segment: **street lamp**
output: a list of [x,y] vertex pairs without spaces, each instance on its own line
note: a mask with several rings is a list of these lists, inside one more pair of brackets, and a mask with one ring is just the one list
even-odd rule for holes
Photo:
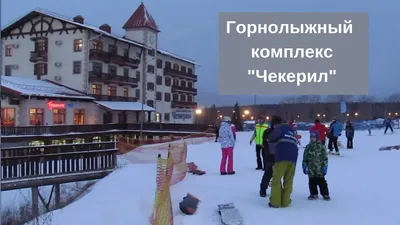
[[266,120],[269,120],[269,116],[268,117],[267,115]]
[[325,114],[323,114],[323,117],[325,117]]
[[196,109],[195,113],[197,114],[195,115],[199,115],[202,114],[202,110],[200,109]]
[[249,110],[245,110],[244,113],[246,115],[248,115],[250,113]]
[[356,111],[355,116],[358,116],[358,113]]
[[251,120],[255,119],[253,118],[255,117],[251,116]]
[[317,117],[320,117],[320,114],[317,114]]
[[244,118],[245,116],[243,113],[242,117]]
[[348,117],[349,115],[347,112],[346,116]]
[[396,111],[395,115],[397,116],[398,114]]
[[222,118],[224,116],[220,115],[219,118]]
[[391,116],[391,113],[388,113],[389,116]]

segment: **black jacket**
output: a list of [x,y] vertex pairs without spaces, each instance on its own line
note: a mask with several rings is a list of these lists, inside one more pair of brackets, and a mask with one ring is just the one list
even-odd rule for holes
[[275,128],[273,127],[272,127],[268,128],[268,129],[264,131],[263,136],[263,148],[265,153],[268,154],[269,154],[269,144],[268,139],[269,135],[273,132]]
[[345,129],[346,131],[346,138],[351,139],[355,138],[354,137],[354,132],[355,132],[354,128],[352,124],[347,124]]

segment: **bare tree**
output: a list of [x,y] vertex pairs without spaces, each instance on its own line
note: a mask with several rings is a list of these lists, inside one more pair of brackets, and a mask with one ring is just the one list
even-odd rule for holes
[[391,95],[390,95],[388,99],[386,99],[390,102],[400,102],[400,93],[395,93]]
[[365,103],[369,103],[376,102],[376,98],[372,96],[366,95],[360,95],[362,96],[358,96],[357,101],[360,102]]
[[296,97],[294,96],[290,96],[283,98],[280,102],[280,104],[292,104],[296,102]]
[[351,95],[330,95],[327,97],[327,101],[330,102],[339,102],[343,101],[348,102],[352,100],[353,96]]

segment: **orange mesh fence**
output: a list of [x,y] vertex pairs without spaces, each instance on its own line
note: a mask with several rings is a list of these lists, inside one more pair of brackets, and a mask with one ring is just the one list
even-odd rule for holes
[[117,147],[122,155],[132,151],[139,151],[151,149],[152,150],[168,150],[169,143],[179,142],[183,140],[189,144],[199,144],[208,142],[215,138],[215,135],[212,128],[210,128],[204,132],[200,133],[192,134],[184,136],[175,136],[171,135],[167,138],[147,140],[140,141],[139,139],[127,138],[123,137],[119,137],[117,143]]
[[153,212],[150,218],[151,225],[173,225],[174,221],[173,220],[173,214],[171,198],[170,190],[171,182],[173,167],[173,160],[171,154],[167,159],[163,159],[159,156],[157,163],[157,175],[156,179],[157,187],[156,192],[155,203],[153,208]]
[[187,173],[187,161],[186,163],[187,155],[187,146],[186,142],[182,142],[184,143],[174,143],[170,144],[168,153],[170,157],[173,161],[173,174],[171,180],[171,185],[177,184],[185,178]]

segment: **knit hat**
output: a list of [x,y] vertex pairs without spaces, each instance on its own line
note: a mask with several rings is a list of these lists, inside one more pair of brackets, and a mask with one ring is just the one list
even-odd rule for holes
[[319,136],[318,132],[311,132],[310,134],[310,138],[314,137],[318,140],[319,140]]
[[231,118],[228,116],[224,116],[222,120],[222,121],[227,122],[231,121]]
[[279,116],[273,116],[271,120],[271,125],[273,126],[274,125],[281,124],[283,121],[281,117]]

